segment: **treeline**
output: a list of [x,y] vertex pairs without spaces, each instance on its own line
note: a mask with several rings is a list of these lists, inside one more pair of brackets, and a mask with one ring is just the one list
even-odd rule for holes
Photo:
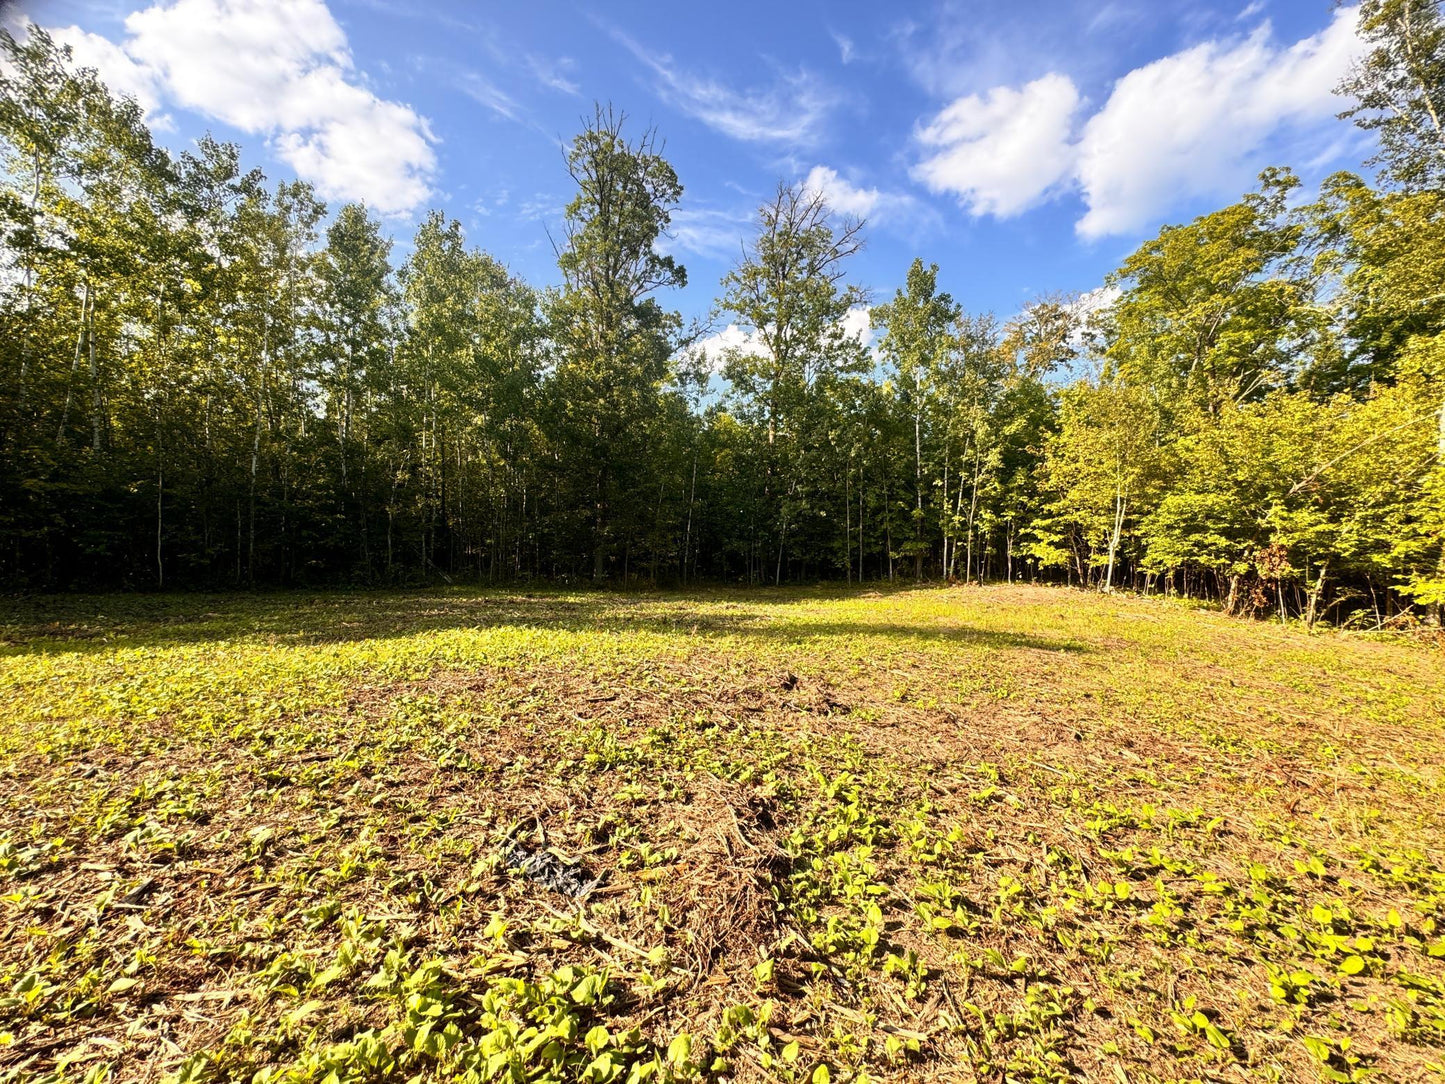
[[1305,204],[1289,171],[1267,170],[1256,193],[1143,244],[1092,298],[1041,298],[1007,321],[967,311],[937,288],[937,267],[916,260],[895,296],[871,307],[874,347],[847,331],[850,313],[871,299],[847,277],[863,224],[833,213],[816,192],[781,184],[721,289],[715,318],[748,331],[748,345],[711,358],[666,298],[686,272],[659,248],[683,189],[652,133],[630,134],[622,116],[599,108],[566,154],[576,190],[556,244],[561,285],[538,289],[466,242],[458,223],[429,214],[400,262],[379,223],[359,204],[328,213],[308,187],[241,171],[236,147],[208,140],[177,157],[156,146],[135,103],[117,99],[41,32],[0,40],[3,278],[0,282],[0,582],[10,589],[545,579],[632,582],[1037,578],[1218,597],[1231,610],[1321,617],[1427,615],[1445,599],[1445,133],[1445,40],[1437,5],[1384,0],[1364,6],[1372,53],[1343,89],[1382,146],[1378,183],[1341,173]]

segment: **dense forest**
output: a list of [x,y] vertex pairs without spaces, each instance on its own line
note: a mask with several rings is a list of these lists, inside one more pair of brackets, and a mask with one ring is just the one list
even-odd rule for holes
[[[1214,597],[1232,612],[1338,622],[1437,619],[1445,590],[1445,33],[1438,6],[1376,0],[1361,10],[1370,52],[1340,89],[1342,114],[1378,137],[1377,178],[1338,173],[1310,194],[1288,168],[1267,169],[1256,192],[1147,241],[1090,297],[1045,296],[1006,318],[971,311],[937,288],[937,265],[916,260],[892,297],[868,295],[848,274],[866,230],[802,185],[780,183],[720,287],[711,327],[688,324],[668,303],[687,272],[659,248],[684,191],[658,136],[605,107],[587,119],[564,156],[576,189],[556,238],[558,285],[525,283],[438,212],[424,218],[404,261],[366,206],[324,207],[308,187],[243,171],[237,146],[208,140],[177,156],[156,145],[135,101],[119,100],[41,31],[0,38],[0,238],[0,583],[5,589],[136,588],[527,579],[625,583],[1033,579]],[[751,344],[719,355],[699,345],[710,330],[731,322]],[[871,302],[872,346],[846,330],[849,312]]]

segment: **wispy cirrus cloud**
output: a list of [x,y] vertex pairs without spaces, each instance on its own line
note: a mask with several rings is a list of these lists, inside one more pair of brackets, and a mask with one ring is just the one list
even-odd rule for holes
[[[528,69],[522,77],[526,85],[518,89],[518,72],[500,64],[487,71],[433,54],[418,54],[409,58],[413,68],[433,79],[442,81],[452,89],[482,107],[495,117],[528,128],[549,142],[556,141],[556,133],[539,119],[539,110],[534,97],[527,93],[527,85],[542,81],[532,68],[532,60],[520,60],[516,62]],[[550,87],[561,93],[580,94],[580,89],[567,85]]]
[[730,260],[738,256],[745,240],[753,232],[753,217],[749,212],[714,208],[682,207],[672,213],[668,235],[660,241],[659,248],[668,253],[690,253],[710,259]]
[[572,96],[581,96],[581,87],[573,75],[577,66],[575,61],[569,57],[562,57],[551,59],[528,53],[525,57],[526,67],[537,81],[549,89]]
[[775,79],[767,86],[737,89],[715,78],[686,70],[668,54],[653,52],[620,30],[611,27],[608,32],[654,75],[654,89],[669,105],[732,138],[747,142],[811,145],[817,142],[831,113],[841,102],[841,95],[823,79],[805,68],[778,71]]
[[523,109],[513,97],[503,91],[479,72],[469,69],[456,72],[453,79],[453,85],[473,101],[505,119],[524,122]]

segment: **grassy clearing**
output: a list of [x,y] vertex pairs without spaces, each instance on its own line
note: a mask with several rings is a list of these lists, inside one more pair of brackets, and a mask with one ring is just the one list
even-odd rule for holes
[[[0,613],[0,1044],[0,1080],[348,1081],[394,1079],[677,1081],[701,1078],[1018,1080],[1415,1080],[1445,1073],[1445,666],[1437,649],[1237,622],[1161,603],[1028,587],[885,592],[799,592],[639,596],[463,592],[41,600]],[[581,905],[510,867],[503,854],[549,848],[601,881]]]

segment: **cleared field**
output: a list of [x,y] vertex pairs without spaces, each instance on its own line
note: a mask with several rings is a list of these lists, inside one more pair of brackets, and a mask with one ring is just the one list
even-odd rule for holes
[[0,610],[0,1070],[5,1080],[689,1080],[694,1078],[1029,1080],[1417,1080],[1445,1073],[1445,660],[1437,649],[1234,621],[1168,604],[1046,588],[660,595],[453,592],[38,600]]

